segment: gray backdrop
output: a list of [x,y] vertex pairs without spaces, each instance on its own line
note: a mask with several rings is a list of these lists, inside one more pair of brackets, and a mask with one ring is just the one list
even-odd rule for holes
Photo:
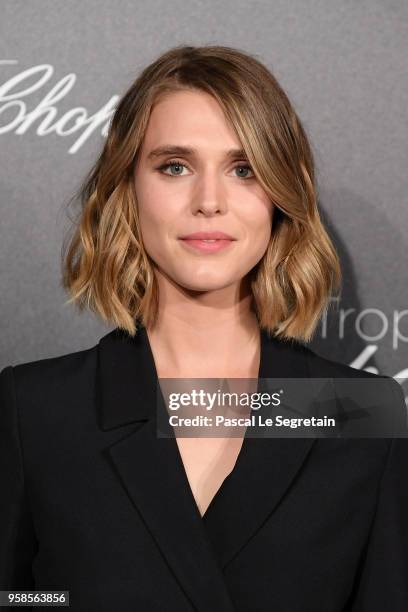
[[38,0],[29,2],[4,0],[1,4],[0,81],[1,210],[0,277],[1,340],[0,367],[58,355],[90,347],[111,329],[91,314],[79,314],[74,306],[64,306],[66,296],[60,285],[60,253],[66,222],[65,205],[101,148],[109,113],[140,69],[174,44],[221,44],[234,46],[256,54],[273,71],[293,102],[309,135],[316,156],[321,210],[341,255],[345,277],[343,297],[319,327],[311,348],[323,355],[352,365],[400,378],[408,376],[408,299],[406,241],[408,227],[406,122],[407,88],[406,72],[408,4],[403,0],[281,0],[277,1],[225,0],[221,2],[100,0],[62,1]]

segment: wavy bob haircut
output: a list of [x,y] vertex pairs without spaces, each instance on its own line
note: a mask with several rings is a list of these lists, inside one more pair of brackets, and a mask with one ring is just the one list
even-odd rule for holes
[[260,326],[271,335],[289,340],[310,341],[321,316],[327,312],[332,292],[339,290],[342,279],[339,258],[318,213],[313,154],[302,124],[287,96],[271,72],[254,56],[231,47],[213,46],[177,46],[167,51],[144,69],[119,101],[111,120],[106,141],[98,159],[82,183],[76,196],[82,204],[71,235],[67,236],[62,249],[62,284],[71,296],[67,303],[75,302],[81,311],[86,306],[104,320],[135,336],[138,322],[145,326],[155,325],[159,297],[153,262],[145,251],[140,229],[134,181],[134,170],[152,109],[162,95],[182,90],[198,90],[212,95],[219,104],[241,143],[255,176],[276,207],[268,246],[262,258],[249,274],[253,297],[252,306]]

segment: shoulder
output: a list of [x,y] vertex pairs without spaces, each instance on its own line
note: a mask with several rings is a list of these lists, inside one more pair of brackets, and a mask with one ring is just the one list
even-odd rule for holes
[[11,366],[13,373],[15,379],[22,383],[28,383],[44,381],[48,383],[58,380],[58,382],[65,380],[67,376],[80,373],[82,369],[90,366],[93,359],[96,353],[96,346],[85,349],[61,355],[23,363]]
[[382,378],[379,375],[369,372],[351,367],[351,366],[339,361],[330,359],[321,355],[305,344],[297,343],[298,350],[302,351],[308,361],[310,371],[312,376],[319,376],[317,375],[339,378],[343,377],[358,378],[369,378],[373,379]]
[[311,376],[316,377],[320,375],[323,377],[344,378],[363,378],[375,381],[384,380],[392,381],[399,386],[397,382],[390,376],[377,374],[364,370],[358,369],[350,366],[342,362],[330,359],[319,354],[309,347],[303,344],[299,345],[299,350],[302,350],[308,362]]
[[300,349],[303,351],[309,365],[309,370],[311,378],[332,378],[336,389],[339,396],[351,395],[357,398],[361,396],[363,404],[371,401],[381,403],[388,407],[395,408],[398,420],[403,424],[406,420],[406,413],[407,409],[404,394],[401,385],[393,377],[381,374],[377,374],[354,368],[346,364],[321,356],[309,347],[302,345]]
[[97,360],[97,345],[89,348],[53,357],[6,366],[0,373],[0,388],[2,396],[10,396],[17,406],[23,407],[38,406],[39,401],[44,405],[56,405],[62,399],[72,397],[74,392],[84,392],[94,380],[94,376]]
[[31,453],[42,452],[41,448],[48,448],[49,441],[57,445],[67,438],[75,439],[76,432],[84,430],[88,426],[92,428],[94,420],[95,388],[95,377],[97,369],[97,345],[86,349],[57,356],[8,366],[0,372],[0,429],[2,423],[12,424],[18,431],[28,456],[33,457]]

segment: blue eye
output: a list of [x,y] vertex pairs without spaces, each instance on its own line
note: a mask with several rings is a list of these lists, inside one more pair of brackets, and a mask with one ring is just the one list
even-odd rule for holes
[[[188,167],[186,165],[178,161],[171,161],[169,162],[164,164],[159,167],[158,170],[164,173],[165,173],[164,170],[166,170],[171,167],[181,168],[186,167]],[[173,176],[173,177],[182,175],[179,173],[175,173],[177,174],[166,174],[169,176]]]
[[[172,177],[183,176],[181,173],[183,168],[190,168],[185,164],[178,160],[170,160],[170,161],[158,167],[157,170],[162,173]],[[236,175],[238,179],[247,180],[254,178],[254,174],[252,168],[248,165],[240,163],[234,166],[233,170],[237,170],[240,172],[240,176]],[[175,173],[171,172],[171,173],[164,172],[170,168],[174,168],[178,169]],[[248,171],[253,175],[247,176]],[[242,171],[244,171],[244,175],[242,175]],[[181,172],[178,171],[181,169]]]
[[238,165],[234,167],[234,170],[244,170],[252,172],[252,176],[242,176],[242,174],[238,177],[244,179],[253,178],[253,172],[250,166],[246,165]]

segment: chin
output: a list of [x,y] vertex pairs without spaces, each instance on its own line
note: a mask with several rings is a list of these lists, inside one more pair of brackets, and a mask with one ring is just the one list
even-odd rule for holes
[[195,278],[192,282],[186,282],[182,281],[180,282],[176,281],[179,285],[187,290],[199,292],[203,292],[220,290],[234,283],[234,281],[230,279],[221,280],[219,279],[213,279],[203,280],[205,279],[199,281]]

